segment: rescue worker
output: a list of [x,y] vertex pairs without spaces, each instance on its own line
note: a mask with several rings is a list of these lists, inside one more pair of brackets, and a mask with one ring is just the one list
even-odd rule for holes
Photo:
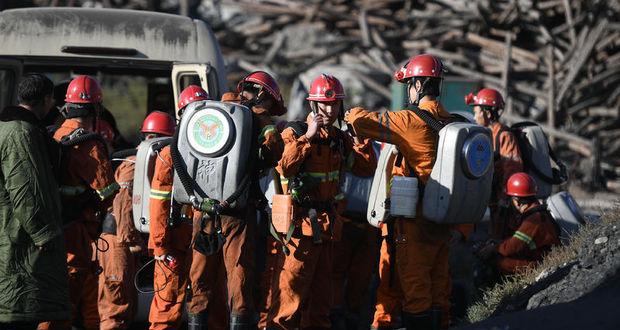
[[[257,250],[256,239],[261,234],[259,230],[261,223],[257,224],[256,211],[265,208],[266,202],[258,184],[259,176],[263,174],[276,165],[282,154],[283,143],[270,116],[282,116],[286,111],[278,85],[274,78],[264,71],[255,71],[244,77],[238,84],[236,93],[224,93],[221,101],[239,103],[251,109],[253,114],[254,136],[256,147],[251,150],[253,168],[251,168],[250,198],[245,209],[224,209],[221,215],[221,231],[225,240],[221,249],[215,254],[207,256],[195,251],[191,274],[193,295],[189,308],[191,315],[197,315],[197,322],[191,322],[198,329],[205,329],[205,319],[209,329],[248,329],[256,327],[255,315],[257,308],[258,299],[255,285],[258,280],[256,257],[255,250],[264,253],[264,244]],[[206,230],[206,235],[214,235],[213,221],[209,221]],[[227,304],[230,311],[229,324],[223,324],[228,317],[226,309]]]
[[[395,275],[402,291],[402,324],[407,329],[434,329],[447,328],[449,320],[450,276],[448,269],[450,226],[430,222],[422,216],[421,198],[419,199],[415,218],[396,217],[388,229],[395,245],[394,265]],[[405,164],[405,173],[398,173],[398,160],[393,174],[418,177],[421,192],[431,173],[436,154],[438,137],[436,132],[409,107],[403,111],[378,113],[358,108],[352,109],[345,118],[358,136],[394,144],[402,156],[397,157]],[[450,117],[437,98],[440,94],[444,68],[440,60],[434,56],[423,54],[411,58],[403,68],[395,73],[395,77],[399,82],[407,84],[409,103],[432,116],[435,120],[447,121]]]
[[97,307],[98,283],[98,276],[101,270],[93,249],[99,249],[97,242],[100,234],[101,219],[107,212],[119,187],[114,178],[105,142],[96,134],[88,136],[93,138],[78,142],[90,132],[94,132],[102,100],[102,91],[97,81],[89,76],[77,76],[68,86],[63,114],[66,119],[54,134],[54,139],[69,146],[63,148],[63,170],[60,190],[63,203],[63,212],[65,243],[67,248],[67,264],[69,275],[70,298],[72,305],[72,318],[70,322],[60,323],[52,322],[39,327],[54,329],[71,327],[71,325],[79,325],[86,329],[99,329],[99,315]]
[[307,99],[313,112],[307,118],[307,129],[302,125],[287,128],[281,133],[286,147],[276,170],[288,181],[287,189],[294,197],[296,209],[292,220],[296,227],[287,246],[291,253],[278,255],[285,260],[277,264],[282,266],[273,274],[279,290],[273,293],[269,318],[273,320],[273,326],[282,329],[306,328],[327,329],[331,327],[330,313],[333,302],[332,295],[333,245],[341,238],[342,222],[336,208],[342,198],[340,178],[344,170],[351,170],[356,176],[368,176],[373,174],[376,167],[376,158],[369,140],[358,141],[332,124],[342,118],[345,93],[340,81],[333,76],[322,74],[312,82]]
[[43,120],[53,106],[52,96],[53,82],[41,74],[30,74],[20,80],[17,90],[19,105],[4,108],[0,114],[0,156],[2,160],[0,174],[0,281],[2,288],[0,299],[0,329],[32,330],[37,328],[38,323],[45,320],[58,320],[69,319],[71,315],[67,277],[67,269],[65,265],[66,252],[62,235],[61,207],[56,176],[59,164],[55,164],[57,149],[56,143],[46,133]]
[[509,197],[511,205],[519,213],[520,225],[513,235],[499,243],[492,241],[478,253],[482,259],[488,259],[496,255],[497,267],[501,274],[510,275],[531,267],[542,260],[544,255],[554,246],[560,244],[559,237],[559,230],[546,206],[541,204],[536,197],[537,187],[532,177],[525,173],[519,172],[511,176],[507,182],[506,193]]
[[[173,166],[170,146],[166,146],[159,151],[156,159],[149,201],[150,222],[149,227],[150,232],[148,244],[149,254],[154,256],[155,261],[154,276],[154,297],[151,304],[149,315],[150,329],[179,329],[182,319],[183,307],[192,259],[191,242],[193,231],[193,211],[191,205],[179,205],[172,201]],[[190,85],[181,92],[178,104],[178,117],[182,116],[186,108],[190,103],[210,99],[208,93],[198,86]],[[174,212],[171,212],[174,204]]]
[[[103,270],[99,282],[99,313],[101,321],[100,327],[102,330],[109,329],[128,329],[132,322],[137,311],[137,292],[134,286],[134,277],[136,273],[136,257],[146,251],[140,232],[135,227],[132,214],[132,202],[133,184],[136,156],[129,156],[120,164],[115,173],[115,178],[120,187],[119,193],[115,197],[112,210],[103,222],[101,238],[108,243],[108,249],[100,253],[100,260]],[[155,138],[174,135],[175,119],[165,112],[155,111],[149,114],[143,122],[141,131],[145,139]]]
[[500,112],[504,107],[504,101],[502,96],[496,89],[484,88],[479,91],[476,95],[470,94],[466,96],[466,103],[473,107],[475,121],[480,125],[489,128],[492,132],[492,136],[495,159],[494,164],[493,189],[489,206],[491,214],[490,238],[495,239],[503,239],[512,235],[516,228],[511,228],[515,212],[511,212],[509,200],[505,194],[506,183],[509,177],[513,174],[523,170],[523,166],[518,144],[517,140],[508,127],[500,122]]

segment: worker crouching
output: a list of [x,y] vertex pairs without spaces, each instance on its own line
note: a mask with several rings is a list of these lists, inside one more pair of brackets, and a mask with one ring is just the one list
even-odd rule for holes
[[542,260],[544,255],[554,246],[559,244],[559,228],[553,219],[546,206],[541,204],[536,197],[537,189],[536,184],[532,177],[525,173],[521,172],[511,176],[507,183],[506,193],[510,198],[511,205],[519,215],[520,225],[513,235],[499,243],[492,241],[478,253],[481,258],[488,259],[495,257],[495,262],[500,273],[506,275],[513,274],[531,267]]

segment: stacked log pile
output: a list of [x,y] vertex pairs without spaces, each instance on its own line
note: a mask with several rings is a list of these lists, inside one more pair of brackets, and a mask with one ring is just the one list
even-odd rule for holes
[[[458,75],[479,80],[486,86],[500,89],[508,97],[505,117],[508,121],[533,120],[543,124],[565,159],[574,160],[573,165],[579,167],[579,176],[594,185],[601,184],[600,178],[609,178],[609,187],[617,189],[613,180],[620,176],[620,33],[620,5],[619,1],[553,0],[537,1],[533,0],[473,1],[448,0],[418,1],[379,0],[365,1],[333,0],[312,2],[304,1],[223,0],[220,5],[238,8],[249,18],[238,24],[233,17],[217,34],[230,60],[234,58],[242,69],[268,68],[286,80],[319,63],[360,63],[390,74],[411,55],[422,53],[435,54],[445,61],[450,75]],[[368,82],[368,87],[388,97],[387,88]]]
[[[444,60],[450,74],[479,80],[483,86],[498,88],[508,96],[504,118],[509,121],[530,120],[543,124],[563,158],[569,160],[583,181],[620,190],[620,105],[620,2],[616,0],[364,0],[183,0],[177,2],[177,12],[207,20],[215,31],[235,79],[245,72],[259,68],[275,72],[281,82],[291,81],[300,73],[320,64],[352,64],[368,66],[390,76],[411,54],[433,53]],[[360,76],[368,88],[389,100],[390,89],[368,77]],[[107,0],[102,3],[135,8],[153,6],[153,1]]]

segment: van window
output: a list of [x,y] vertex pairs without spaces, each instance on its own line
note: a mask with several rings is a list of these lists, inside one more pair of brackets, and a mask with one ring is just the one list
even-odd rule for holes
[[182,91],[187,87],[191,85],[194,85],[201,86],[200,78],[198,74],[192,73],[184,73],[180,75],[179,80],[180,91]]
[[8,69],[0,69],[0,110],[12,103],[12,97],[15,87],[16,89],[15,82],[15,74],[12,70]]

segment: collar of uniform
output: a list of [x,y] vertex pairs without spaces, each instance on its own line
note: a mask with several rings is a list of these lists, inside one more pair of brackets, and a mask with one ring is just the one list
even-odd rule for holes
[[434,110],[438,108],[439,106],[439,101],[437,100],[427,100],[429,101],[420,102],[418,108],[426,110]]
[[74,119],[67,119],[62,123],[61,127],[70,129],[74,129],[83,128],[84,126],[82,123]]

